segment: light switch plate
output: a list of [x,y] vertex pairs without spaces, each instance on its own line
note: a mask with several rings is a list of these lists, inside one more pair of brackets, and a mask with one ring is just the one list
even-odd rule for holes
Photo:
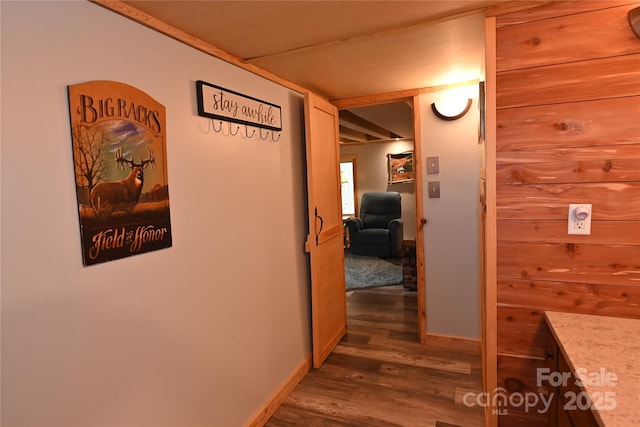
[[439,157],[435,156],[436,157],[427,157],[426,161],[427,163],[427,173],[430,174],[438,174],[439,172]]
[[428,190],[429,198],[440,198],[440,182],[438,181],[431,181],[429,182],[428,183]]

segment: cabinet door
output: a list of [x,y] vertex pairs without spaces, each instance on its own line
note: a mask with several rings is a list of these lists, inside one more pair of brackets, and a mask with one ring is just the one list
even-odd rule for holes
[[[548,413],[548,425],[551,427],[561,427],[570,426],[570,424],[563,424],[559,418],[558,412],[562,405],[558,405],[558,389],[548,384],[545,386],[550,394],[552,394],[552,401]],[[550,373],[557,372],[558,368],[558,357],[559,349],[554,337],[551,333],[546,351],[545,350],[546,367],[549,369]]]
[[557,417],[557,423],[557,427],[574,427],[573,422],[572,424],[571,420],[566,411],[563,410],[561,405],[556,405],[556,408],[554,413]]
[[575,383],[575,375],[565,358],[561,350],[558,355],[558,371],[562,373],[565,372],[570,372],[571,376],[568,380],[566,386],[562,385],[557,389],[560,394],[558,401],[558,411],[562,411],[571,421],[574,426],[585,427],[599,427],[590,408],[584,408],[584,399],[586,392]]

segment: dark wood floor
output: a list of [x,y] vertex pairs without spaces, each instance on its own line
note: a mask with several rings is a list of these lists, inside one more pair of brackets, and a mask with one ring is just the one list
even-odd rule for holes
[[439,427],[469,427],[484,426],[482,408],[464,406],[463,397],[468,392],[481,393],[481,356],[477,353],[417,344],[417,304],[415,292],[405,292],[402,286],[380,288],[347,292],[348,333],[320,369],[312,369],[267,423],[266,427],[297,426],[319,426],[416,427],[420,426]]

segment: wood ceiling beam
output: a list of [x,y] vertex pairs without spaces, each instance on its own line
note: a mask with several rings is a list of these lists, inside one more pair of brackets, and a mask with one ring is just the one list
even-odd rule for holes
[[371,138],[367,134],[342,126],[340,126],[339,130],[340,140],[345,140],[363,142],[368,142]]
[[419,89],[409,89],[411,90],[406,90],[382,93],[341,99],[335,99],[331,100],[331,103],[341,110],[350,108],[386,104],[399,101],[406,99],[411,100],[420,93]]
[[339,122],[341,126],[373,136],[377,139],[388,139],[403,138],[402,136],[381,127],[358,116],[346,110],[342,110],[339,114]]

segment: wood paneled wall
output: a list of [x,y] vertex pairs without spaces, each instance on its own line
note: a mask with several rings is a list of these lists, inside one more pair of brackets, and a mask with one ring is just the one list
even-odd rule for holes
[[[498,386],[513,392],[540,392],[536,386],[536,368],[544,367],[549,333],[543,318],[544,310],[550,310],[623,317],[640,318],[640,40],[633,35],[627,20],[627,12],[640,2],[618,1],[584,1],[580,2],[549,2],[534,8],[496,15],[496,141],[497,277],[497,304]],[[591,203],[593,207],[592,235],[584,236],[566,234],[569,203]],[[499,426],[547,426],[547,415],[508,407],[508,414],[499,417]]]

